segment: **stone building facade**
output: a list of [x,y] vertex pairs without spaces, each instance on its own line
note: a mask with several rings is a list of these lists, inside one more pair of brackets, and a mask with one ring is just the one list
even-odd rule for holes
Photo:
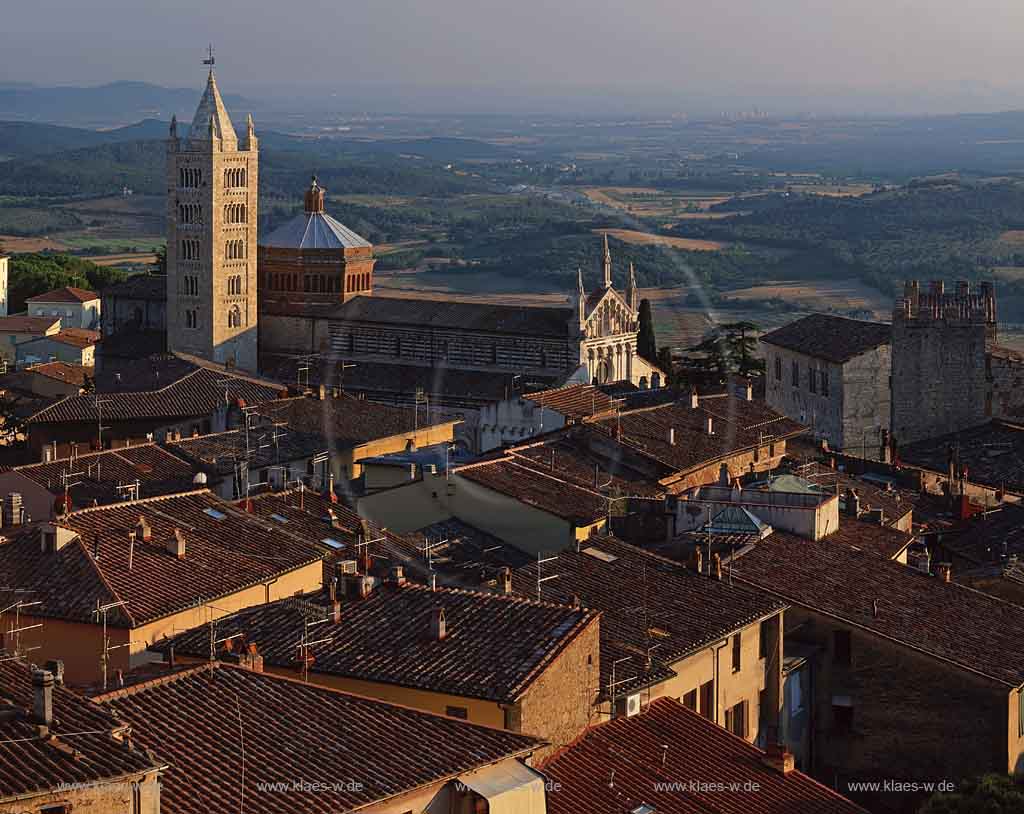
[[211,69],[206,88],[188,133],[179,137],[176,119],[172,119],[167,147],[168,228],[167,255],[167,322],[168,348],[255,372],[258,364],[257,317],[257,267],[258,147],[251,115],[248,119],[246,136],[240,143],[226,110]]
[[891,325],[855,320],[827,314],[812,314],[763,336],[760,340],[766,358],[766,402],[772,408],[809,427],[817,439],[824,439],[834,448],[872,458],[880,456],[890,424]]
[[966,281],[957,282],[953,291],[947,293],[943,281],[933,281],[927,291],[922,291],[917,280],[906,283],[903,297],[896,301],[893,321],[892,397],[892,429],[894,440],[902,444],[956,432],[983,424],[993,418],[1020,419],[1024,414],[1024,394],[1019,386],[1024,380],[1024,356],[999,346],[995,291],[991,282],[983,282],[975,289]]

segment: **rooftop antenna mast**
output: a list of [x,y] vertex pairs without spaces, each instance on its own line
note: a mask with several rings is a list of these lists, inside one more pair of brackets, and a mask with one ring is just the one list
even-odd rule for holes
[[304,615],[303,626],[303,632],[301,640],[293,645],[299,649],[300,658],[302,663],[303,681],[308,683],[310,660],[309,649],[316,645],[328,643],[334,640],[332,636],[311,640],[309,638],[309,628],[317,626],[331,621],[329,617],[311,618],[307,615]]
[[545,558],[542,553],[538,553],[537,566],[537,601],[541,601],[542,595],[542,587],[543,583],[559,578],[560,574],[553,574],[546,576],[542,576],[542,565],[559,560],[557,555]]
[[[102,415],[102,406],[110,401],[109,399],[101,399],[98,393],[94,395],[94,405],[96,410],[97,420],[97,443],[99,452],[103,452],[103,441],[102,434],[104,430],[111,428],[103,426]],[[96,481],[101,480],[100,469],[100,461],[103,456],[97,456],[96,462]]]
[[428,538],[425,538],[424,546],[419,547],[426,561],[427,567],[429,572],[433,572],[433,566],[432,553],[433,549],[446,545],[451,542],[450,538],[444,538],[446,539],[434,541],[432,544]]
[[329,483],[330,455],[330,450],[325,450],[320,452],[315,453],[310,461],[314,474],[319,476],[321,489]]
[[128,642],[118,645],[111,645],[107,632],[108,626],[108,615],[109,611],[127,604],[127,600],[124,600],[103,604],[97,599],[96,607],[93,612],[93,619],[98,618],[102,620],[102,650],[100,660],[102,675],[102,689],[106,691],[108,684],[108,677],[109,655],[112,650],[128,647]]
[[140,482],[137,478],[133,483],[121,484],[114,487],[122,501],[131,501],[138,500],[140,495]]
[[0,611],[0,616],[12,610],[15,614],[14,622],[7,631],[7,635],[13,643],[13,656],[16,658],[40,647],[21,648],[21,633],[26,631],[43,627],[42,623],[22,626],[20,620],[20,615],[22,608],[37,606],[43,604],[39,601],[29,601],[20,600]]
[[339,389],[344,393],[344,386],[345,370],[356,367],[356,363],[348,363],[343,359],[338,361],[339,385]]
[[414,404],[414,432],[418,431],[418,414],[419,404],[424,403],[425,407],[427,423],[429,424],[429,399],[423,387],[417,387],[415,391]]

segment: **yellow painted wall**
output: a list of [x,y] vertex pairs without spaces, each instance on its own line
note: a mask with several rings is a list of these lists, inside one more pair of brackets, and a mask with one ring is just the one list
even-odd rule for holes
[[140,790],[141,809],[137,814],[160,814],[160,803],[157,771],[146,774],[130,775],[91,785],[86,784],[81,788],[65,791],[58,791],[26,797],[16,801],[0,801],[0,814],[31,814],[44,810],[43,807],[66,805],[69,811],[93,814],[122,814],[133,811],[133,784],[139,783]]
[[349,450],[341,450],[333,464],[335,477],[340,480],[358,478],[362,473],[362,466],[358,463],[362,459],[406,451],[411,440],[416,448],[454,441],[454,427],[461,422],[453,421],[429,426],[415,431],[378,439],[354,447]]

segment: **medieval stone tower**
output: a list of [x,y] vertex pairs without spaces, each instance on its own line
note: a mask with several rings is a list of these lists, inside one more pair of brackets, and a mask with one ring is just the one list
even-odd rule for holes
[[892,364],[891,375],[893,440],[900,445],[984,424],[993,414],[988,352],[995,346],[997,331],[995,292],[991,283],[983,282],[974,291],[968,282],[956,282],[955,292],[947,293],[941,281],[932,282],[927,292],[920,291],[917,280],[905,283],[904,297],[897,300],[893,316]]
[[206,88],[188,133],[180,137],[175,118],[171,123],[167,148],[168,224],[167,260],[168,278],[167,314],[168,348],[254,372],[258,366],[257,327],[257,264],[258,146],[250,114],[245,137],[240,143],[223,103],[211,67]]

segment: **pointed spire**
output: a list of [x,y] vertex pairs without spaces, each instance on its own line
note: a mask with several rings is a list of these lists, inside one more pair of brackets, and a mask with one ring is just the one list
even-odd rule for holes
[[211,67],[205,91],[194,116],[189,136],[192,141],[203,141],[219,139],[223,150],[237,150],[237,137],[221,96]]
[[257,147],[257,139],[255,135],[254,121],[251,112],[247,114],[246,126],[247,128],[246,138],[244,146],[244,149],[249,150],[255,150]]
[[605,232],[603,245],[604,251],[603,263],[604,275],[604,284],[605,288],[610,288],[612,285],[612,263],[608,240],[608,236]]
[[169,133],[170,138],[175,139],[177,138],[177,119],[175,114],[172,114],[172,118],[170,122]]
[[586,295],[581,268],[578,268],[578,294],[577,307],[579,323],[581,329],[585,323],[586,317]]
[[635,312],[638,310],[638,292],[634,264],[630,261],[629,270],[629,275],[627,291],[627,297],[626,298],[630,308]]

